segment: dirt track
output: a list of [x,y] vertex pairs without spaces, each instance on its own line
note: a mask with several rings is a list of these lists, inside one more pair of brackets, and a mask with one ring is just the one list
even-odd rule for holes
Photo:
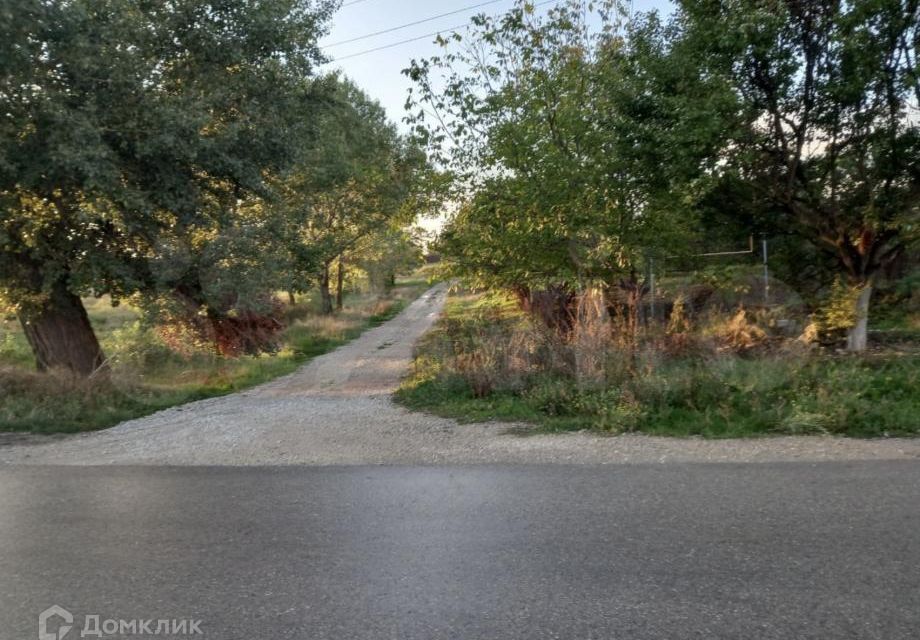
[[286,465],[486,463],[499,462],[542,463],[610,463],[682,461],[719,462],[852,459],[920,459],[920,440],[863,441],[825,437],[716,441],[629,436],[607,437],[583,433],[523,436],[509,434],[509,424],[466,424],[408,411],[391,403],[390,396],[411,363],[412,345],[438,318],[447,292],[444,284],[432,288],[397,317],[335,351],[315,359],[295,373],[241,393],[193,403],[124,423],[106,431],[24,444],[20,440],[0,448],[0,463],[51,464]]

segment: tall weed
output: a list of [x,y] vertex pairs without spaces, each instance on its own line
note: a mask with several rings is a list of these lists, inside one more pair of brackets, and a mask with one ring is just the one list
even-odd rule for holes
[[844,357],[812,351],[783,336],[768,316],[739,310],[726,314],[711,312],[691,321],[679,304],[675,304],[668,324],[644,330],[635,349],[616,336],[616,320],[590,310],[580,314],[572,339],[568,342],[496,302],[489,311],[481,299],[454,304],[447,316],[419,347],[416,372],[401,389],[398,397],[409,406],[439,411],[451,416],[533,421],[548,429],[595,429],[609,432],[642,431],[649,433],[717,437],[786,434],[841,434],[855,436],[920,434],[920,355]]

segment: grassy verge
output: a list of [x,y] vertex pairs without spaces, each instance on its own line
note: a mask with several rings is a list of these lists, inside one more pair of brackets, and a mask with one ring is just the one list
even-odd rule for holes
[[183,403],[238,391],[294,371],[309,359],[332,350],[396,315],[429,286],[423,278],[403,279],[384,299],[374,295],[348,295],[342,312],[332,317],[319,315],[316,297],[304,296],[288,312],[288,324],[278,353],[229,359],[202,352],[180,355],[167,348],[152,330],[143,326],[137,311],[127,306],[112,308],[105,300],[89,301],[89,314],[107,355],[113,363],[113,374],[109,380],[82,381],[66,375],[35,373],[29,348],[14,321],[0,322],[0,431],[47,433],[75,432],[101,429]]
[[589,429],[614,433],[633,431],[667,436],[744,437],[783,434],[836,434],[858,437],[904,436],[920,434],[920,355],[914,350],[878,350],[866,358],[778,349],[747,356],[712,352],[670,357],[650,350],[639,353],[637,366],[625,371],[621,354],[611,353],[603,381],[579,384],[563,367],[552,365],[551,348],[533,336],[534,330],[508,300],[495,296],[454,296],[447,305],[445,316],[418,346],[414,370],[396,396],[407,407],[467,421],[497,420],[531,422],[544,432]]

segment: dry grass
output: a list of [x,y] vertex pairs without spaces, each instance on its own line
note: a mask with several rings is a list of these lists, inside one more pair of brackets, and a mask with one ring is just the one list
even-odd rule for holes
[[593,301],[587,301],[569,342],[527,320],[507,299],[494,295],[450,299],[446,318],[419,346],[414,375],[404,384],[397,397],[408,406],[468,420],[498,419],[535,422],[547,430],[594,429],[610,432],[639,431],[663,435],[746,436],[778,434],[827,433],[861,436],[920,434],[920,355],[893,351],[865,357],[840,356],[805,347],[780,324],[771,325],[770,313],[759,314],[743,310],[720,314],[713,310],[692,319],[676,304],[668,322],[646,326],[635,340],[618,335],[617,319],[606,316]]
[[88,300],[91,319],[113,369],[112,375],[87,381],[63,372],[38,373],[34,371],[31,354],[16,322],[7,319],[0,327],[0,431],[71,432],[103,428],[174,405],[240,390],[291,372],[307,360],[337,347],[398,312],[406,303],[427,288],[427,282],[415,280],[398,285],[386,298],[367,294],[348,296],[343,312],[335,316],[317,315],[315,300],[307,296],[294,308],[288,310],[288,325],[277,353],[233,358],[220,357],[207,345],[190,343],[180,351],[169,347],[156,330],[143,324],[137,311],[125,305],[116,308],[106,307],[107,300]]

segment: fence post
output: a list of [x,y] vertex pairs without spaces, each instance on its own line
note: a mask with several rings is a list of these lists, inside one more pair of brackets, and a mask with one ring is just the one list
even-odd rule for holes
[[768,243],[766,234],[762,234],[763,271],[764,293],[764,300],[765,306],[769,306],[770,302],[770,283],[768,263]]
[[655,302],[656,292],[655,281],[654,260],[649,257],[649,275],[650,297],[650,315],[653,322],[656,318],[656,307]]

